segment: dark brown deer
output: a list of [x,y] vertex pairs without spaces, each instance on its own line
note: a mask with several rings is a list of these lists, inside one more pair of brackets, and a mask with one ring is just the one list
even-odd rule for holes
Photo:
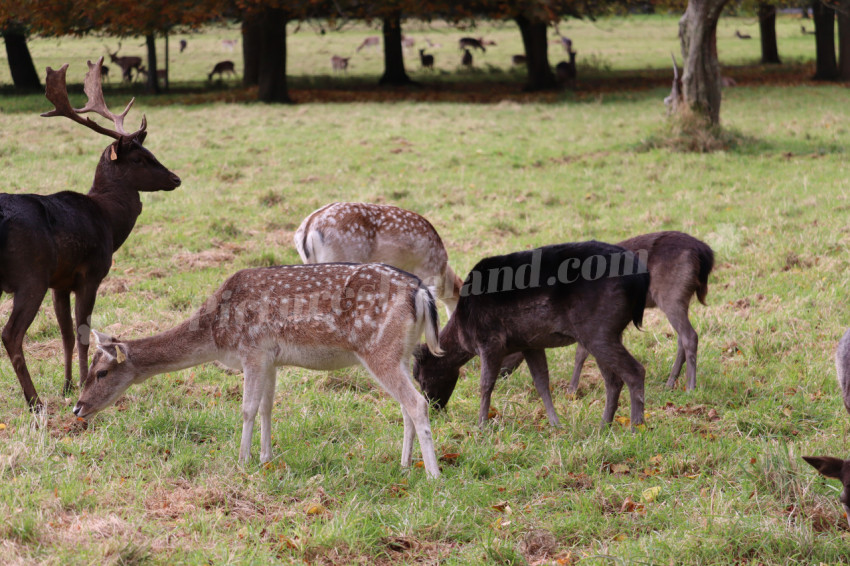
[[215,360],[244,371],[242,411],[243,424],[239,460],[243,464],[249,459],[255,418],[259,410],[261,434],[260,463],[271,460],[271,412],[274,401],[276,367],[290,365],[326,371],[361,364],[401,406],[404,427],[401,466],[410,466],[414,436],[418,436],[425,470],[430,477],[439,477],[428,414],[428,404],[409,378],[410,357],[424,332],[428,351],[439,356],[437,314],[434,297],[417,277],[383,264],[334,264],[283,266],[243,270],[228,278],[190,319],[172,329],[147,338],[122,342],[95,332],[99,344],[74,414],[87,419],[114,403],[129,386],[157,375]]
[[482,53],[486,51],[483,38],[463,37],[459,39],[459,49],[464,50],[467,48],[476,49],[480,49]]
[[433,71],[434,65],[434,56],[431,54],[426,54],[424,49],[419,49],[420,58],[421,66],[426,69],[432,69]]
[[122,70],[122,76],[124,81],[131,82],[133,79],[133,75],[132,71],[135,69],[137,77],[138,76],[142,62],[142,58],[137,56],[124,56],[118,57],[117,55],[121,48],[121,44],[119,41],[118,48],[114,53],[107,51],[110,56],[111,61],[119,66]]
[[214,74],[219,74],[219,80],[223,80],[223,75],[226,73],[236,76],[235,66],[233,61],[227,60],[216,63],[212,71],[208,75],[208,80],[211,81]]
[[833,457],[821,457],[803,456],[803,459],[826,477],[840,480],[843,486],[843,490],[839,499],[842,504],[845,511],[846,520],[850,526],[850,460],[846,460]]
[[561,61],[556,66],[556,77],[559,83],[566,88],[573,89],[575,86],[577,74],[576,63],[577,51],[569,51],[569,61]]
[[612,422],[623,384],[628,385],[631,401],[631,424],[638,425],[644,421],[644,367],[622,346],[621,335],[630,322],[640,326],[650,282],[646,267],[632,252],[617,246],[592,241],[579,243],[554,245],[481,260],[471,271],[464,282],[457,308],[440,334],[440,346],[445,355],[437,358],[422,348],[417,352],[413,375],[426,395],[438,409],[446,405],[457,383],[460,368],[477,354],[481,360],[479,426],[487,423],[491,395],[504,358],[520,352],[527,361],[537,390],[543,401],[550,424],[556,427],[560,424],[551,399],[545,349],[579,343],[596,356],[605,381],[606,401],[602,419],[604,425]]
[[[12,312],[2,332],[2,342],[9,355],[29,406],[35,409],[42,406],[27,368],[22,346],[25,334],[37,313],[48,289],[52,289],[54,305],[64,347],[65,379],[64,390],[67,394],[72,387],[72,360],[75,338],[78,348],[81,382],[86,380],[90,319],[100,282],[108,273],[112,264],[112,255],[128,237],[142,209],[139,191],[174,190],[181,182],[179,177],[164,167],[142,144],[146,135],[146,118],[142,119],[140,130],[127,134],[122,123],[135,100],[130,102],[121,114],[110,113],[103,98],[101,79],[102,56],[95,65],[89,62],[84,87],[89,102],[81,109],[73,109],[69,101],[66,85],[67,63],[58,70],[47,68],[46,97],[56,108],[41,116],[63,116],[116,140],[105,149],[96,169],[93,183],[87,195],[66,191],[44,196],[32,194],[0,194],[0,290],[14,295]],[[93,112],[113,121],[115,129],[107,129],[81,114]],[[71,292],[75,295],[76,332],[72,320],[70,300]]]
[[334,54],[331,58],[332,70],[336,72],[339,71],[345,72],[348,68],[350,57],[342,57]]
[[462,64],[464,67],[471,68],[473,65],[473,57],[469,49],[464,49],[464,53],[462,57]]
[[743,33],[742,33],[738,30],[736,30],[735,35],[737,38],[747,40],[752,39],[751,35]]

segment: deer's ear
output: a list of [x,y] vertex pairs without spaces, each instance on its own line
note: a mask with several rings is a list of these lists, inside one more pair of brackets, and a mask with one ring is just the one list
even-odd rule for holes
[[841,479],[841,473],[845,461],[841,459],[832,457],[817,457],[803,456],[804,460],[820,472],[824,476],[832,478]]
[[99,332],[93,329],[92,328],[92,333],[94,334],[97,347],[102,348],[103,346],[112,344],[114,341],[113,337],[104,333]]

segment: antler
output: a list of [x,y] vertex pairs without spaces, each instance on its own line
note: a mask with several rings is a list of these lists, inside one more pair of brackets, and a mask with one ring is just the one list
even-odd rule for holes
[[[67,63],[57,70],[47,67],[46,91],[45,97],[54,104],[55,109],[40,115],[43,117],[64,116],[102,134],[119,140],[122,136],[133,137],[146,130],[146,117],[143,116],[141,127],[130,135],[124,130],[123,123],[124,118],[134,103],[135,98],[131,99],[123,112],[117,115],[109,111],[104,99],[102,89],[101,69],[103,61],[102,55],[96,63],[87,62],[89,69],[85,76],[84,90],[88,98],[87,104],[81,109],[72,108],[67,94],[66,77]],[[81,113],[94,112],[112,121],[117,129],[113,130],[101,126],[89,118],[82,118]]]

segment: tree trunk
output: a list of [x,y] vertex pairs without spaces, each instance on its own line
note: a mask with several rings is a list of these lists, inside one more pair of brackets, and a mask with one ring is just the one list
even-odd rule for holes
[[412,82],[405,70],[401,40],[402,36],[401,21],[400,14],[396,12],[393,16],[383,19],[384,61],[384,73],[379,81],[379,85],[390,85],[399,86],[409,84]]
[[38,74],[35,69],[26,41],[26,35],[22,31],[11,28],[4,30],[3,34],[8,62],[14,86],[18,90],[24,91],[37,90],[41,90],[41,85]]
[[528,76],[528,81],[523,90],[530,91],[537,91],[557,88],[557,82],[548,60],[548,43],[547,34],[548,24],[544,21],[529,18],[523,14],[519,14],[515,19],[520,29],[525,51]]
[[682,80],[683,102],[696,113],[706,118],[711,125],[718,125],[720,120],[721,84],[720,70],[716,47],[716,33],[717,23],[722,9],[728,0],[689,0],[685,13],[679,23],[679,33],[684,64]]
[[760,2],[758,6],[759,27],[760,31],[761,51],[762,55],[761,62],[764,64],[781,64],[778,52],[778,48],[776,32],[776,5]]
[[812,4],[816,46],[816,72],[813,79],[818,80],[835,80],[838,76],[838,70],[835,49],[835,12],[833,8],[827,6],[819,0],[815,0]]
[[837,11],[838,25],[839,47],[838,71],[839,79],[843,81],[850,81],[850,0],[842,0]]
[[165,60],[164,71],[164,76],[163,87],[164,91],[168,92],[169,88],[169,72],[170,68],[169,49],[169,33],[170,32],[166,31],[164,37],[164,56]]
[[259,67],[261,35],[260,18],[257,16],[250,15],[245,17],[242,23],[243,68],[243,86],[248,87],[257,86],[259,82]]
[[260,49],[258,67],[258,100],[266,102],[292,103],[288,93],[286,70],[286,28],[287,20],[286,13],[280,8],[266,8],[260,15],[259,27],[260,31]]
[[148,73],[145,90],[147,94],[159,94],[160,91],[157,74],[157,62],[155,36],[152,32],[144,36],[146,37]]

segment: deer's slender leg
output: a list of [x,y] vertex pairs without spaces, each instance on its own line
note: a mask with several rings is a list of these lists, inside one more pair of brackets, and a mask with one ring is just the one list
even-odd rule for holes
[[[266,392],[269,373],[274,371],[273,364],[262,351],[251,351],[242,356],[242,363],[244,374],[242,409],[243,424],[239,456],[239,463],[244,466],[250,458],[252,435],[256,416]],[[263,439],[261,430],[261,444]]]
[[70,291],[54,289],[52,293],[55,313],[60,330],[63,345],[64,363],[64,378],[63,394],[67,396],[73,390],[72,371],[72,365],[75,337],[70,302]]
[[40,307],[42,301],[48,289],[46,284],[34,284],[30,282],[14,294],[12,312],[2,332],[2,341],[18,378],[28,405],[31,409],[40,410],[42,404],[39,398],[26,365],[23,349],[23,340],[27,330],[32,323]]
[[264,390],[262,399],[259,407],[261,431],[261,439],[260,462],[265,463],[270,461],[272,457],[272,444],[271,435],[272,425],[271,416],[273,408],[276,382],[276,368],[270,363],[266,369],[264,380]]
[[568,392],[573,394],[577,391],[583,366],[589,354],[588,350],[578,342],[576,351],[574,369],[571,381],[568,387]]
[[481,398],[480,403],[478,425],[483,428],[486,424],[488,420],[491,401],[491,397],[499,371],[503,359],[501,353],[494,354],[489,352],[481,352],[480,355],[481,364],[480,391]]
[[87,377],[88,367],[88,354],[91,328],[90,327],[91,317],[96,299],[96,295],[101,280],[93,282],[89,280],[80,291],[75,292],[75,307],[76,337],[78,352],[80,375],[80,381],[81,387],[85,382]]
[[532,375],[535,387],[542,400],[547,413],[548,420],[552,426],[556,427],[560,426],[559,420],[553,404],[551,396],[549,375],[546,357],[545,350],[525,350],[523,352],[527,364]]

